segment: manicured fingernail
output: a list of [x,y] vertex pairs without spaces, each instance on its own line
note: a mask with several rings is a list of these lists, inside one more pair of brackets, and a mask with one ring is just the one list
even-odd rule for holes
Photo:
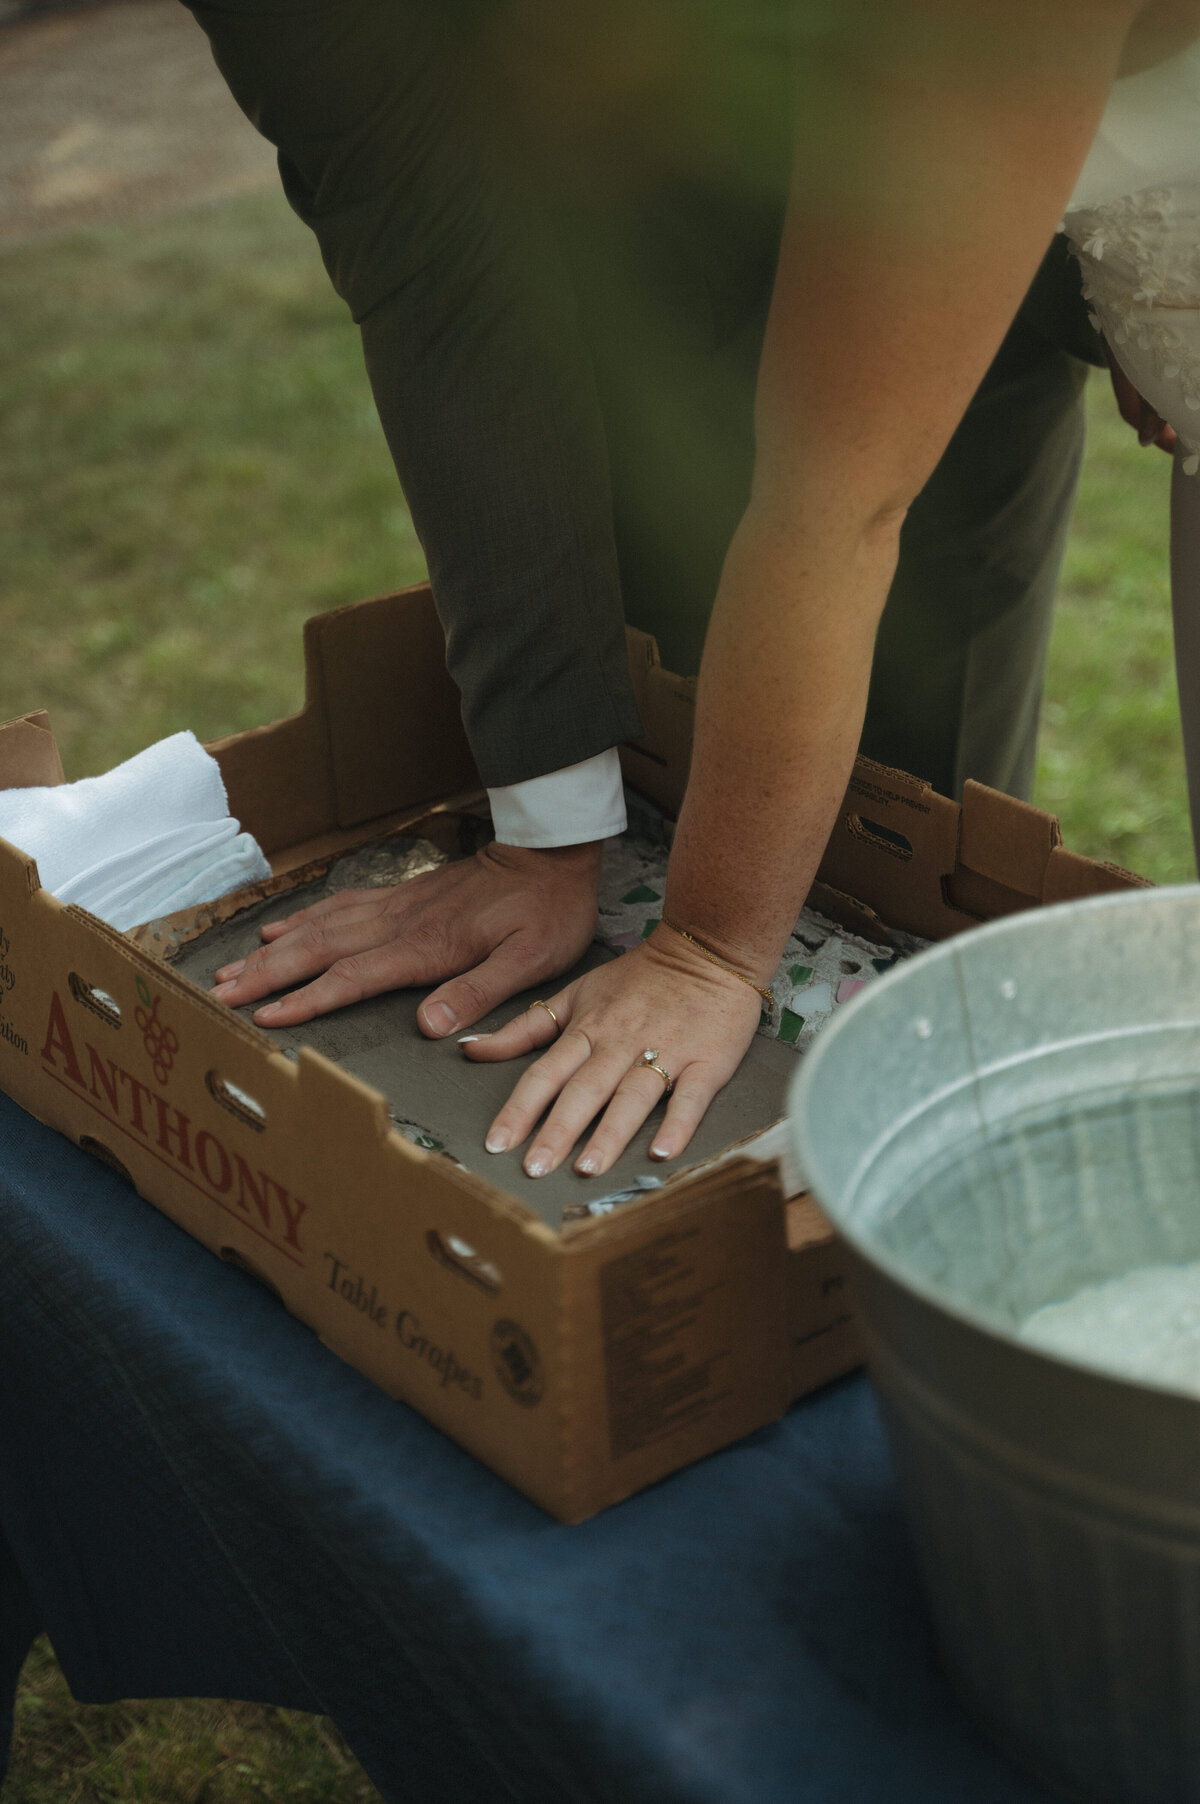
[[650,1157],[661,1160],[667,1159],[673,1156],[670,1147],[656,1143],[650,1147],[649,1151]]
[[217,982],[209,993],[215,1000],[223,1000],[237,988],[236,980]]
[[428,1027],[438,1036],[449,1035],[458,1025],[457,1017],[448,1006],[441,1002],[426,1003],[421,1012]]
[[508,1150],[510,1143],[510,1136],[506,1129],[501,1128],[491,1130],[485,1140],[485,1149],[490,1153],[500,1153]]
[[550,1167],[550,1157],[543,1149],[534,1149],[527,1158],[524,1164],[524,1169],[527,1175],[532,1178],[539,1178],[547,1173]]
[[575,1169],[579,1174],[588,1176],[595,1175],[598,1171],[600,1162],[598,1156],[594,1154],[584,1154],[576,1163]]
[[281,1010],[282,1004],[278,1002],[272,1002],[255,1011],[254,1019],[258,1021],[275,1017]]
[[216,983],[223,984],[244,972],[246,960],[242,959],[234,962],[218,970],[215,974]]
[[478,1034],[469,1034],[458,1038],[456,1043],[461,1046],[470,1044],[491,1036],[485,1033]]

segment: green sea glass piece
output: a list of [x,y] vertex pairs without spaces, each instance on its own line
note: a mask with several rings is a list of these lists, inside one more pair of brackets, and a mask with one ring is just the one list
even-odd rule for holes
[[804,1017],[787,1008],[782,1011],[781,1024],[778,1039],[787,1044],[794,1044],[804,1026]]

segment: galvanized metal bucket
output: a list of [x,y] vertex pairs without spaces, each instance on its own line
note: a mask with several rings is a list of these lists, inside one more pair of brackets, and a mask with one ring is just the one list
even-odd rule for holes
[[1112,895],[1006,918],[920,955],[850,1002],[803,1062],[790,1097],[795,1151],[815,1195],[850,1245],[870,1368],[884,1404],[946,1670],[966,1704],[1018,1761],[1087,1804],[1200,1804],[1200,1395],[1120,1377],[1097,1362],[1073,1363],[1024,1345],[1016,1330],[1035,1309],[1140,1266],[1200,1260],[1200,886]]

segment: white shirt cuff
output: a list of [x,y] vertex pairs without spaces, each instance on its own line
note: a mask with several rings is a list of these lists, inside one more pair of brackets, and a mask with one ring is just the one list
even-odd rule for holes
[[619,753],[615,747],[574,765],[520,783],[488,790],[496,841],[501,843],[541,849],[595,841],[622,833],[627,825]]

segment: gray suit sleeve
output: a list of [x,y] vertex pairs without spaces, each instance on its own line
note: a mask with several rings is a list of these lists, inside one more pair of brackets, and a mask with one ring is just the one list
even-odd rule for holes
[[459,0],[194,0],[193,11],[242,110],[277,148],[286,197],[317,238],[331,280],[359,325],[376,406],[426,557],[468,735],[485,783],[507,785],[577,762],[641,732],[628,673],[604,439],[589,361],[575,319],[573,294],[529,193],[490,118],[470,48],[478,6]]

